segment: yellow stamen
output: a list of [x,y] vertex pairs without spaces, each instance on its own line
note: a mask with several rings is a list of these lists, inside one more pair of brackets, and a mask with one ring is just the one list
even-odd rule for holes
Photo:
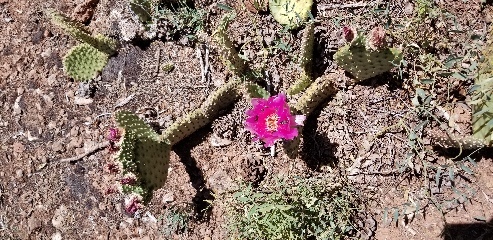
[[273,132],[277,131],[278,127],[278,122],[279,118],[277,114],[274,113],[270,115],[266,118],[266,127],[267,131]]

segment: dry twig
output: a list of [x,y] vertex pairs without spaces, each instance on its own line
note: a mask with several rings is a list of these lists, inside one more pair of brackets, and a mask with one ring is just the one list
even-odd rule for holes
[[54,162],[57,162],[63,163],[66,162],[73,162],[78,161],[91,154],[97,151],[107,147],[111,144],[110,143],[109,141],[107,141],[97,144],[93,147],[85,151],[85,153],[79,155],[74,157],[62,159]]

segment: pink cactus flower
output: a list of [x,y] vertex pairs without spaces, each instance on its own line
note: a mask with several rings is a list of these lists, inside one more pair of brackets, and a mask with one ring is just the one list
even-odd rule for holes
[[116,128],[110,128],[108,132],[108,134],[107,139],[111,142],[117,142],[120,138],[121,136],[119,130]]
[[247,118],[245,122],[245,128],[253,134],[255,135],[254,141],[261,140],[265,143],[264,146],[269,147],[273,145],[277,140],[281,139],[292,140],[299,134],[296,126],[303,125],[303,121],[305,120],[305,116],[301,115],[291,115],[289,106],[286,101],[286,96],[281,93],[276,96],[272,96],[267,99],[257,98],[253,98],[252,101],[253,109],[246,111]]

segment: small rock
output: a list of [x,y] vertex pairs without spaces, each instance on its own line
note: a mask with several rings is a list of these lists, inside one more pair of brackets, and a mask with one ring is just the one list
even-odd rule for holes
[[13,152],[16,153],[21,153],[25,151],[25,147],[22,143],[18,142],[16,142],[12,145],[13,147]]
[[57,229],[63,232],[67,227],[68,225],[67,221],[69,217],[69,212],[66,206],[62,205],[60,205],[55,211],[54,215],[52,219],[52,225]]
[[61,233],[59,232],[55,232],[57,233],[54,233],[51,237],[52,240],[61,240],[63,239]]
[[60,141],[55,141],[57,142],[54,142],[52,146],[52,150],[55,152],[60,153],[64,151],[65,151],[65,147],[63,145]]
[[87,98],[75,97],[74,102],[74,104],[79,105],[88,105],[92,103],[93,101],[93,99],[91,98]]
[[163,204],[166,204],[174,201],[174,198],[173,193],[168,193],[164,195],[162,201]]
[[214,134],[210,137],[210,144],[215,147],[221,147],[230,145],[232,142],[230,140],[221,138]]
[[22,178],[24,173],[22,169],[18,169],[17,171],[16,169],[16,178]]
[[39,216],[35,215],[32,215],[28,220],[28,227],[29,231],[33,232],[34,230],[39,229],[42,225],[41,217],[40,219]]
[[81,129],[77,126],[75,126],[71,129],[70,133],[70,137],[77,137],[79,134],[79,129]]

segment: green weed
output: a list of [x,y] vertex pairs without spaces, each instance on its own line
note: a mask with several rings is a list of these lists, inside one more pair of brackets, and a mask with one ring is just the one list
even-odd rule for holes
[[162,217],[164,228],[162,232],[166,237],[170,237],[174,234],[184,234],[188,232],[189,226],[188,226],[192,215],[192,211],[190,209],[186,208],[175,207],[171,207],[166,214]]
[[259,189],[254,189],[249,185],[243,185],[228,202],[229,219],[228,224],[231,235],[236,239],[341,239],[349,237],[349,234],[356,231],[351,222],[352,218],[357,211],[353,206],[355,202],[355,195],[349,187],[334,183],[327,179],[312,178],[306,179],[295,178],[291,179],[279,180],[270,186]]

